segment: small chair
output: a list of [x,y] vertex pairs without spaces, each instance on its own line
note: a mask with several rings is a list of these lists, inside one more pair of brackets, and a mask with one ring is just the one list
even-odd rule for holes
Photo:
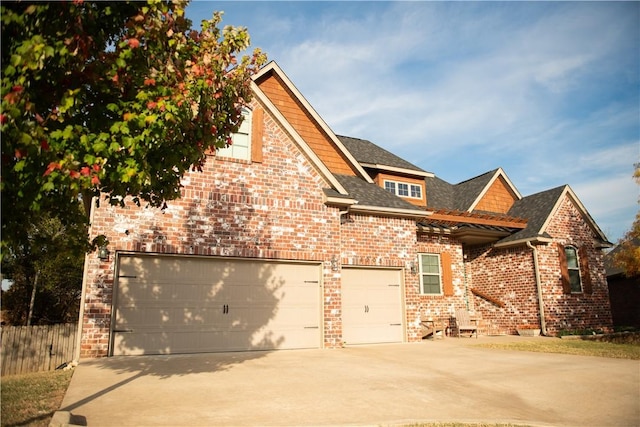
[[445,322],[434,319],[430,317],[426,317],[422,316],[421,319],[421,324],[422,338],[427,338],[430,334],[434,340],[439,332],[442,339],[444,338],[446,329]]
[[471,335],[475,332],[476,340],[478,337],[478,326],[477,319],[471,317],[470,313],[465,309],[457,309],[455,313],[455,319],[458,339],[462,330],[467,331],[471,331]]

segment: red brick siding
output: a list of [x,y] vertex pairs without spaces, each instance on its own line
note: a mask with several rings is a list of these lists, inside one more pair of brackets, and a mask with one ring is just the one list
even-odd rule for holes
[[506,305],[502,308],[477,296],[473,298],[477,309],[481,313],[488,330],[494,333],[516,333],[516,328],[521,325],[539,325],[537,297],[533,261],[530,248],[522,247],[507,249],[494,249],[490,246],[471,248],[468,252],[468,265],[473,287],[498,300]]
[[547,232],[558,242],[564,245],[572,245],[578,248],[583,248],[588,257],[588,264],[590,268],[590,274],[592,293],[563,294],[559,268],[559,258],[557,246],[553,244],[539,249],[541,272],[541,280],[544,285],[543,293],[545,304],[545,312],[549,333],[556,334],[562,330],[583,329],[600,329],[609,330],[612,326],[609,298],[604,265],[604,253],[595,247],[596,240],[594,232],[584,220],[576,207],[567,196],[547,227]]
[[[182,198],[169,203],[168,209],[139,208],[130,203],[124,208],[103,205],[94,211],[91,235],[105,234],[110,241],[109,248],[112,254],[109,262],[101,262],[91,254],[87,271],[87,289],[84,305],[85,310],[81,357],[98,357],[107,355],[113,290],[114,256],[115,251],[128,251],[322,261],[324,265],[324,297],[339,302],[339,281],[334,278],[330,266],[331,257],[340,257],[338,244],[340,228],[338,210],[324,205],[322,189],[329,186],[284,132],[279,129],[270,115],[264,113],[264,139],[262,163],[225,160],[210,157],[202,172],[187,173],[183,182]],[[325,347],[333,347],[341,344],[341,326],[338,313],[330,303],[325,309]]]
[[342,265],[347,265],[381,267],[398,267],[404,269],[404,293],[407,332],[407,341],[415,341],[420,339],[416,322],[418,316],[419,302],[416,297],[417,285],[416,286],[417,275],[410,274],[409,267],[411,262],[415,262],[416,229],[415,220],[405,219],[374,217],[364,215],[350,214],[341,228],[341,241],[342,252],[341,261]]
[[[554,243],[536,246],[542,290],[546,325],[548,334],[558,334],[561,330],[582,329],[598,329],[609,330],[612,324],[602,250],[595,248],[596,236],[571,200],[566,196],[550,220],[545,231],[553,238]],[[516,333],[516,327],[523,325],[540,325],[537,290],[535,281],[532,250],[524,245],[516,248],[498,249],[487,247],[469,249],[469,268],[473,283],[473,287],[504,302],[506,307],[500,308],[479,297],[474,298],[476,305],[486,319],[500,332]],[[579,248],[584,247],[588,258],[592,287],[592,293],[565,294],[562,288],[558,247],[558,242],[564,245],[569,244]]]
[[[417,253],[425,253],[440,254],[444,252],[449,253],[451,260],[451,270],[453,290],[453,296],[448,297],[443,295],[424,295],[420,293],[420,282],[419,274],[413,275],[413,282],[410,290],[407,294],[407,300],[411,299],[418,308],[413,322],[419,322],[421,315],[448,322],[454,314],[456,309],[463,308],[473,309],[473,302],[468,295],[469,283],[468,277],[465,277],[463,254],[462,246],[460,242],[447,236],[437,236],[425,234],[419,234],[417,241]],[[418,334],[417,328],[414,333]],[[418,262],[416,253],[416,263]]]

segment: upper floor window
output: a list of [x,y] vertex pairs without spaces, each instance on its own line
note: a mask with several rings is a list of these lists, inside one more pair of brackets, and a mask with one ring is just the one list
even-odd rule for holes
[[442,293],[441,284],[440,258],[438,254],[419,254],[419,258],[420,290],[421,294],[434,294],[438,295]]
[[242,114],[244,119],[237,132],[231,135],[232,144],[227,147],[218,149],[217,156],[226,157],[244,160],[251,160],[251,130],[252,126],[251,121],[251,112],[247,109],[243,109]]
[[572,293],[578,293],[582,292],[582,288],[580,274],[580,266],[578,256],[578,252],[575,247],[571,246],[566,246],[564,249],[566,258],[567,272],[568,272],[570,288]]
[[400,182],[385,180],[384,183],[384,188],[391,193],[401,197],[406,197],[418,199],[422,199],[422,186],[415,184],[411,184]]

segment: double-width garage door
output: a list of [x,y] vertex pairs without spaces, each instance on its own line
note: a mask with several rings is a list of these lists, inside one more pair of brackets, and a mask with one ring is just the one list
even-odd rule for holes
[[192,353],[204,352],[305,348],[318,348],[321,344],[320,311],[320,265],[287,262],[217,259],[195,257],[128,255],[119,257],[111,354],[116,355]]
[[360,268],[342,268],[342,275],[343,340],[348,344],[360,344],[402,342],[404,337],[402,301],[401,270]]

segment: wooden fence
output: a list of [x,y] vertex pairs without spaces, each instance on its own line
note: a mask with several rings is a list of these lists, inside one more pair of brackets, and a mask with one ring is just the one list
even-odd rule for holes
[[1,339],[2,346],[1,353],[1,376],[53,370],[65,363],[72,361],[76,345],[77,324],[59,324],[43,326],[2,326]]

